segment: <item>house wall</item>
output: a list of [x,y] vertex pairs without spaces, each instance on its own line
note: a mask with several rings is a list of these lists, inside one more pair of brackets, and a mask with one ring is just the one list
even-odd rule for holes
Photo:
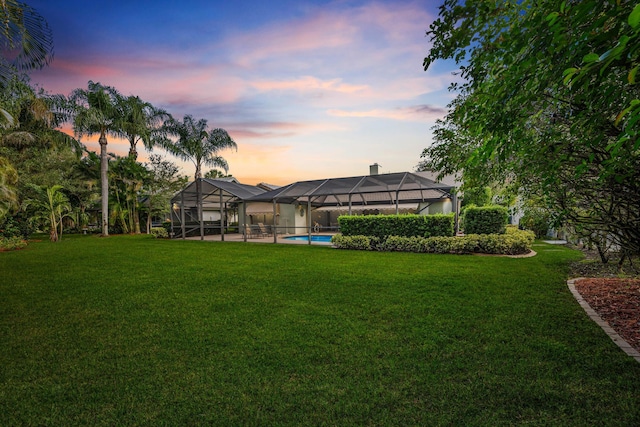
[[[308,233],[308,219],[307,214],[308,214],[306,205],[300,204],[295,210],[294,220],[295,224],[295,229],[294,234],[304,234]],[[302,211],[302,216],[301,214]]]
[[204,210],[202,211],[203,215],[203,220],[206,221],[220,221],[221,217],[220,212],[219,210]]
[[445,200],[435,202],[431,204],[425,208],[428,204],[422,202],[419,206],[419,211],[421,210],[421,215],[440,214],[448,214],[453,212],[453,205],[451,199],[443,199]]
[[296,215],[296,209],[294,205],[284,204],[280,204],[280,213],[278,221],[279,230],[285,234],[291,234],[295,233]]

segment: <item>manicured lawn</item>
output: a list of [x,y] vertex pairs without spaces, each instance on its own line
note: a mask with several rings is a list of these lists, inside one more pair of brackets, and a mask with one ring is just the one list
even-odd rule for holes
[[325,247],[153,240],[147,237],[113,236],[109,238],[64,236],[60,243],[34,242],[25,250],[0,254],[0,425],[230,425],[401,425],[640,425],[640,364],[624,354],[584,313],[566,288],[566,263],[581,254],[558,246],[536,245],[539,255],[528,259],[339,251]]

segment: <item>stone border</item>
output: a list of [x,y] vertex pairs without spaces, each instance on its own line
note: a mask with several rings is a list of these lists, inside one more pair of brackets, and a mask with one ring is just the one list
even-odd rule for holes
[[619,335],[613,330],[614,329],[598,315],[584,299],[575,288],[576,281],[586,278],[581,277],[568,280],[567,283],[569,289],[577,301],[591,319],[604,330],[605,333],[610,337],[612,341],[620,347],[625,353],[633,358],[640,363],[640,353],[632,347]]
[[498,257],[519,258],[527,258],[532,257],[537,255],[536,251],[530,250],[528,253],[516,255],[502,254],[498,254],[478,253],[474,253],[471,255],[477,256]]

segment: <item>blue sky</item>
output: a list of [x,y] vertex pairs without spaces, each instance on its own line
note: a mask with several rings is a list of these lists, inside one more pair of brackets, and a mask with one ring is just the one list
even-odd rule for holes
[[[438,1],[259,1],[229,2],[185,0],[179,1],[31,0],[27,2],[46,18],[54,33],[55,57],[51,66],[31,74],[32,81],[50,92],[66,94],[92,80],[116,87],[121,93],[137,95],[181,119],[184,114],[207,119],[210,126],[227,129],[238,145],[238,151],[221,153],[229,161],[230,173],[246,183],[266,182],[284,184],[299,180],[367,174],[369,164],[380,163],[382,173],[413,170],[423,149],[431,142],[431,128],[437,118],[443,117],[453,95],[447,91],[454,66],[445,62],[424,73],[421,63],[429,47],[425,32],[437,13]],[[129,150],[125,141],[109,140],[109,151],[124,155]],[[97,151],[96,137],[82,141]],[[172,158],[183,167],[183,172],[192,175],[193,168]],[[141,161],[149,154],[142,151]]]

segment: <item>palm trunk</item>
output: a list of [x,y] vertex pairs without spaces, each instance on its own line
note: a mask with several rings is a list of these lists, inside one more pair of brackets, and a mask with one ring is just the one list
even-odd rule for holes
[[62,236],[63,232],[63,219],[61,211],[59,214],[59,221],[60,227],[58,235],[58,239],[60,240]]
[[109,235],[108,230],[109,209],[108,204],[108,168],[107,145],[107,140],[103,130],[99,139],[100,149],[101,177],[101,194],[102,202],[101,200],[102,212],[102,236],[106,237]]
[[147,234],[150,234],[152,218],[151,209],[151,201],[149,198],[149,208],[147,218],[146,230]]
[[134,198],[132,206],[134,225],[134,233],[137,234],[141,234],[140,223],[139,212],[137,208],[137,195],[134,194]]
[[201,190],[202,192],[201,185],[201,166],[200,162],[197,162],[196,165],[195,177],[196,181],[197,205],[197,211],[198,219],[200,227],[200,234],[201,240],[204,240],[204,233],[203,214],[202,197]]
[[50,213],[50,238],[51,242],[57,242],[58,240],[57,228],[57,224],[54,210],[52,209]]
[[134,159],[132,160],[137,160],[137,154],[135,136],[129,136],[130,147],[129,154],[128,154],[130,158]]

